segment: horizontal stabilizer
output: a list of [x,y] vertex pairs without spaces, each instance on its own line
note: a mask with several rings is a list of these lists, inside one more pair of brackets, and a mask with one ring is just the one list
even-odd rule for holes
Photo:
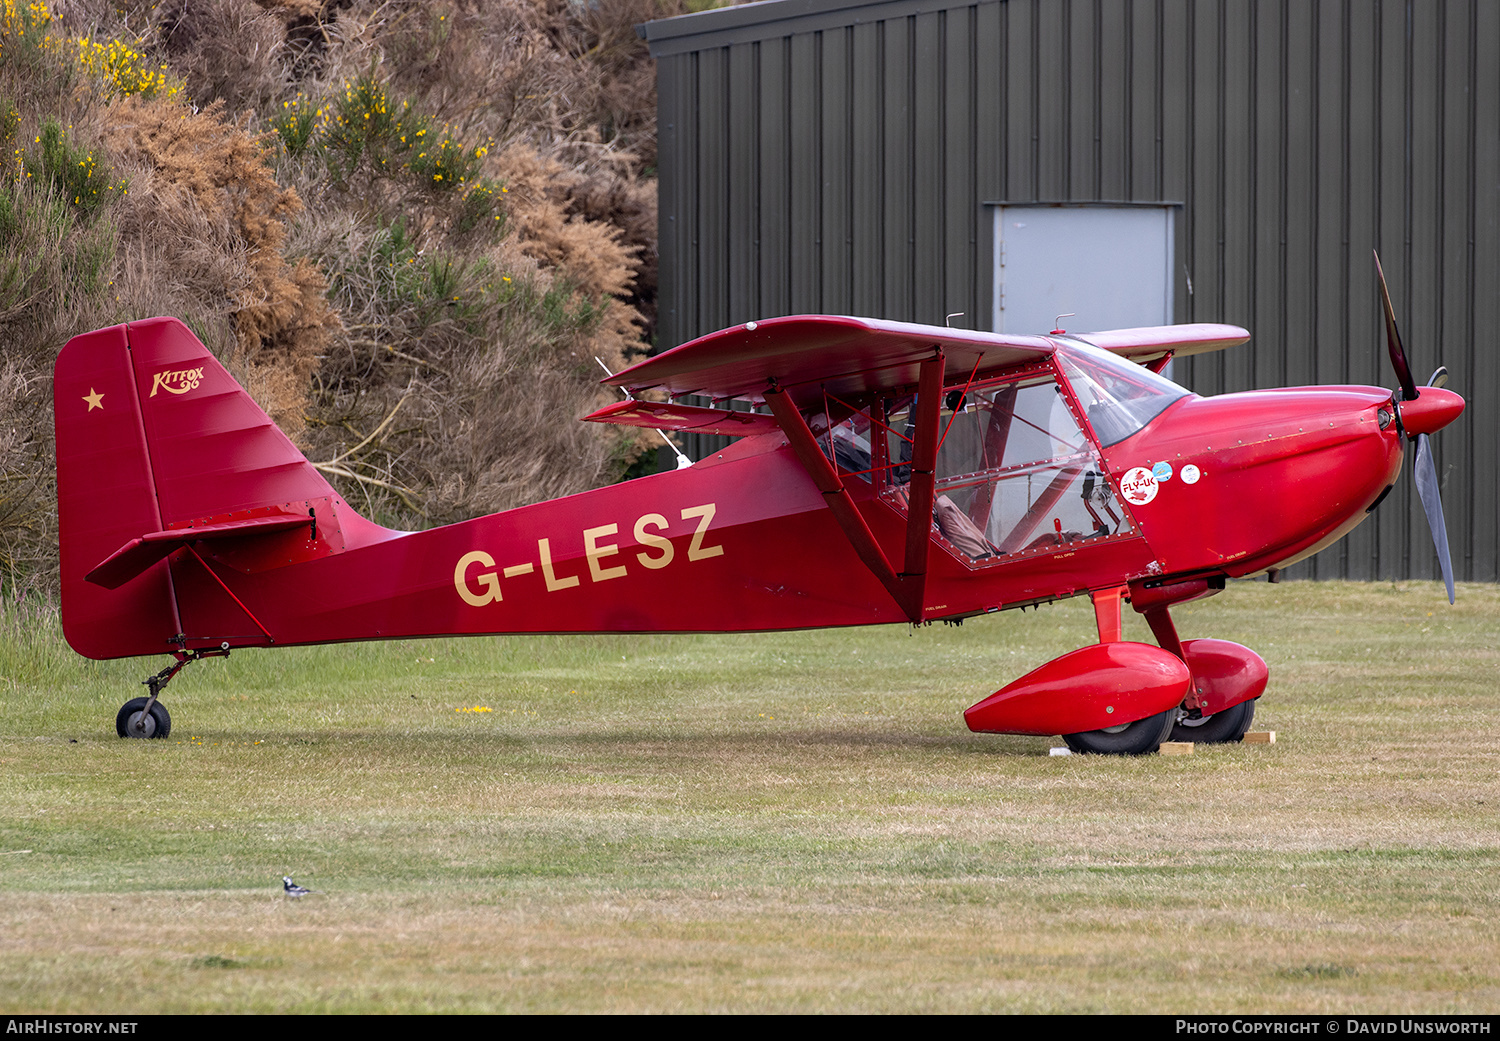
[[660,402],[630,400],[612,404],[584,417],[583,421],[609,423],[655,429],[732,436],[738,437],[779,432],[780,426],[772,415]]
[[311,517],[293,514],[250,518],[220,523],[153,532],[129,541],[85,575],[85,580],[108,589],[115,589],[137,576],[181,546],[194,542],[259,536],[311,525]]

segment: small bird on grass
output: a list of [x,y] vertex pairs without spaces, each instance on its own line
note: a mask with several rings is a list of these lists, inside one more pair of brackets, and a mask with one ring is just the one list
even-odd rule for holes
[[290,876],[283,876],[284,891],[287,896],[294,898],[298,898],[318,891],[308,889],[302,886],[296,884]]

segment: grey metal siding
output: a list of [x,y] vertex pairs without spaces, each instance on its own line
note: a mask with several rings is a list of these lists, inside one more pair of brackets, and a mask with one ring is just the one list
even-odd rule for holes
[[[940,324],[948,312],[965,311],[964,325],[990,327],[991,233],[987,206],[1003,202],[1177,202],[1177,320],[1243,323],[1255,336],[1250,346],[1181,362],[1175,376],[1200,394],[1308,383],[1391,383],[1369,254],[1380,248],[1418,377],[1443,361],[1470,405],[1465,417],[1435,440],[1457,573],[1465,579],[1500,580],[1500,363],[1491,344],[1500,333],[1500,5],[1490,0],[888,0],[783,0],[651,23],[645,28],[659,69],[663,347],[748,319],[799,312],[857,313]],[[1410,481],[1404,480],[1372,520],[1297,571],[1319,577],[1434,577],[1435,563]]]

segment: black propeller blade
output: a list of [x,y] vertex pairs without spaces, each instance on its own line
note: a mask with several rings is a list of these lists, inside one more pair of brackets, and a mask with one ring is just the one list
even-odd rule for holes
[[[1440,496],[1440,488],[1428,436],[1420,433],[1416,438],[1417,446],[1414,469],[1417,491],[1429,524],[1450,604],[1455,602],[1451,560]],[[1385,319],[1389,355],[1401,387],[1404,401],[1415,400],[1418,396],[1400,337],[1390,296],[1377,252],[1375,258]],[[1440,366],[1433,374],[1428,386],[1441,386],[1448,380],[1447,368]]]
[[1404,400],[1413,400],[1417,398],[1418,392],[1411,374],[1399,333],[1389,292],[1377,252],[1374,256],[1379,280],[1387,334],[1388,350],[1393,367],[1401,386]]

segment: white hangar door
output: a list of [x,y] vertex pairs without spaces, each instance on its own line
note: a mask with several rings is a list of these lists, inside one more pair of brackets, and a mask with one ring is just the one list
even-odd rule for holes
[[1057,315],[1072,312],[1076,316],[1062,320],[1062,327],[1071,332],[1163,325],[1172,322],[1173,208],[1165,206],[1124,206],[1004,205],[994,206],[994,330],[999,332],[1044,333],[1053,328]]

